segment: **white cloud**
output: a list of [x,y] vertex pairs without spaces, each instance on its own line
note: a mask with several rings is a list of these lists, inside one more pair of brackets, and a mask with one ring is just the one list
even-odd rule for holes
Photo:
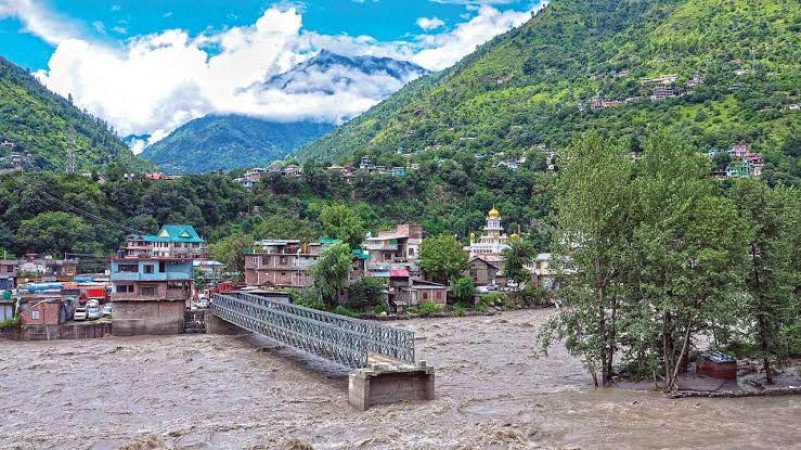
[[436,29],[445,26],[445,22],[440,19],[436,17],[431,18],[421,17],[416,20],[417,25],[424,30],[428,31]]
[[[253,89],[271,77],[285,72],[324,49],[347,55],[385,56],[412,61],[430,70],[446,68],[492,37],[530,18],[530,12],[499,11],[489,6],[482,6],[473,12],[471,19],[446,32],[420,35],[411,41],[380,42],[369,36],[327,35],[302,30],[302,14],[296,7],[272,6],[254,24],[193,36],[182,30],[167,30],[156,34],[133,37],[114,45],[85,39],[69,21],[57,23],[50,13],[34,5],[32,0],[0,0],[0,16],[13,14],[22,19],[28,29],[57,46],[46,68],[36,75],[50,89],[63,95],[72,94],[77,105],[110,122],[121,135],[149,133],[151,144],[187,121],[212,113],[239,113],[279,120],[315,119],[338,122],[361,113],[400,87],[402,83],[384,74],[309,74],[308,82],[331,92],[297,90],[288,92],[272,88]],[[112,27],[113,32],[125,33],[124,27]],[[340,82],[346,78],[356,82]],[[428,26],[439,25],[429,21]]]

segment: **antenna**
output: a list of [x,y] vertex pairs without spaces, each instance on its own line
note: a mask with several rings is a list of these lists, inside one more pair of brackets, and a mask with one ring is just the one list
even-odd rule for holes
[[75,154],[76,140],[75,131],[74,127],[71,127],[68,144],[66,165],[65,169],[67,174],[71,174],[75,173]]

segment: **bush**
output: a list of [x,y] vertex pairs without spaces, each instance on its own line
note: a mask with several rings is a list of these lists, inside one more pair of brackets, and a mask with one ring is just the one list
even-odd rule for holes
[[20,324],[20,320],[17,318],[10,318],[0,322],[0,329],[12,328],[17,326]]
[[314,309],[321,310],[327,310],[326,306],[317,290],[312,287],[309,288],[301,292],[297,299],[293,299],[294,304]]
[[384,291],[387,287],[381,281],[375,278],[363,278],[348,287],[348,299],[344,304],[349,308],[362,311],[368,309],[373,309],[385,304],[384,299]]
[[481,302],[487,306],[498,305],[504,303],[506,297],[503,293],[499,292],[492,292],[481,296]]
[[452,291],[450,297],[454,303],[467,303],[471,301],[475,295],[476,291],[472,280],[468,277],[460,277],[452,283]]
[[482,313],[487,311],[489,307],[488,306],[485,302],[481,301],[483,302],[479,302],[474,308],[475,311],[478,312]]
[[466,309],[464,305],[460,304],[457,304],[453,306],[453,314],[457,317],[461,317],[465,315]]
[[345,306],[341,305],[339,305],[334,309],[333,313],[344,316],[351,317],[355,317],[359,314],[357,312]]
[[442,312],[442,308],[431,300],[420,303],[417,307],[408,308],[407,311],[414,314],[419,314],[423,316],[427,316],[431,314],[436,313]]

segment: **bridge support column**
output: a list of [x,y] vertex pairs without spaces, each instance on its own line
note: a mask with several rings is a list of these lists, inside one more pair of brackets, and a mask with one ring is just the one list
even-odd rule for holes
[[435,399],[435,376],[433,368],[426,367],[425,362],[421,362],[417,367],[403,368],[395,368],[388,370],[377,368],[361,369],[349,375],[349,404],[354,408],[360,411],[367,411],[372,405],[397,403],[407,401],[431,400]]
[[205,325],[207,334],[232,335],[247,334],[249,332],[216,316],[208,310],[205,313]]

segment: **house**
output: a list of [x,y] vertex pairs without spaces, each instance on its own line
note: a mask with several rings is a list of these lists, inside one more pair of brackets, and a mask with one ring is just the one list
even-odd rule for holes
[[447,297],[448,287],[444,285],[432,282],[419,280],[413,280],[408,287],[400,288],[400,294],[395,299],[390,301],[390,305],[395,307],[399,306],[404,307],[416,306],[424,302],[430,301],[440,306],[445,306],[447,303]]
[[666,87],[660,86],[653,89],[651,100],[655,101],[679,96],[678,91],[671,87]]
[[671,84],[675,82],[679,77],[675,74],[668,75],[664,75],[654,78],[646,78],[642,79],[642,85],[649,85],[653,86],[655,85],[666,86]]
[[206,241],[200,237],[193,227],[189,225],[164,225],[157,235],[145,235],[133,234],[128,236],[126,245],[117,256],[134,257],[155,257],[201,259],[206,258]]
[[291,164],[283,169],[283,173],[288,176],[293,177],[300,177],[302,173],[302,169],[298,166],[294,164]]
[[59,282],[63,282],[72,281],[77,274],[78,260],[74,259],[57,260],[49,257],[41,258],[37,258],[37,254],[27,254],[25,258],[17,262],[16,281],[17,285],[30,282],[48,281]]
[[368,263],[368,271],[371,267],[371,264],[378,263],[404,263],[412,261],[416,261],[419,255],[419,247],[422,243],[423,235],[423,230],[420,225],[410,224],[403,224],[390,231],[380,231],[377,236],[369,236],[365,239],[364,247],[370,258],[370,263]]
[[801,104],[791,104],[787,106],[787,109],[791,111],[801,111]]
[[1,148],[13,149],[16,145],[14,142],[6,140],[4,140],[0,145]]
[[697,87],[704,84],[705,83],[705,79],[699,75],[698,74],[694,74],[688,82],[686,83],[686,87],[690,89]]
[[371,170],[375,169],[375,164],[372,158],[373,157],[367,156],[366,155],[361,157],[359,165],[359,169],[362,170]]
[[112,286],[111,299],[114,311],[112,325],[115,335],[157,334],[176,334],[184,332],[184,312],[192,297],[193,281],[193,263],[191,258],[151,256],[125,256],[111,259],[110,274]]
[[16,260],[0,260],[0,290],[10,290],[15,288],[16,284],[18,261]]
[[391,174],[397,176],[405,176],[406,174],[406,168],[404,167],[392,167],[390,171]]
[[75,308],[77,304],[77,300],[73,299],[67,299],[60,296],[23,296],[18,299],[20,323],[24,325],[58,325],[64,323],[72,317]]
[[553,290],[555,287],[555,272],[550,268],[552,255],[549,253],[540,253],[535,258],[531,265],[528,267],[532,274],[532,280],[547,290]]
[[503,269],[503,259],[497,256],[484,255],[472,257],[469,261],[469,275],[475,286],[497,285],[499,276]]
[[287,240],[269,239],[255,243],[252,249],[247,250],[245,254],[245,283],[249,286],[266,286],[301,289],[310,285],[312,281],[309,270],[319,257],[323,243],[302,244],[300,240]]

